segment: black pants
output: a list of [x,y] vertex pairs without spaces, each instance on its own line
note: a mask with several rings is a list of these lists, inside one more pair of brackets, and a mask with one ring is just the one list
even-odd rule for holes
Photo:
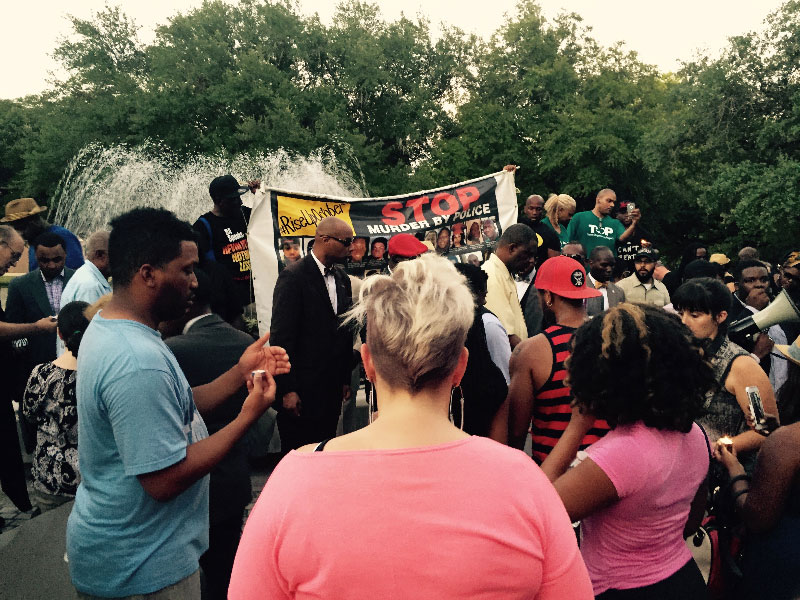
[[281,451],[284,455],[290,450],[299,448],[304,445],[318,442],[335,437],[340,412],[332,412],[324,416],[318,417],[295,416],[283,411],[278,413],[277,423],[281,440]]
[[16,420],[10,398],[5,394],[0,394],[0,485],[3,491],[20,511],[29,511],[32,507],[27,490]]
[[707,588],[702,576],[694,560],[690,559],[682,568],[666,579],[651,585],[638,588],[619,590],[608,590],[596,596],[596,600],[706,600],[708,596]]
[[205,580],[203,600],[225,600],[226,598],[235,556],[241,535],[244,512],[243,507],[235,516],[209,525],[209,547],[199,560]]

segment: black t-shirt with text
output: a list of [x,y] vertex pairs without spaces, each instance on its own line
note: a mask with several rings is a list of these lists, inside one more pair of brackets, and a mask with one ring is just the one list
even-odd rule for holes
[[648,231],[637,225],[632,235],[625,240],[617,245],[617,254],[616,269],[619,274],[627,271],[632,274],[634,269],[633,265],[635,256],[642,246],[642,240],[644,240],[652,245],[653,241]]
[[243,306],[253,301],[251,286],[251,269],[250,256],[247,237],[247,225],[249,221],[251,210],[246,207],[242,207],[242,214],[234,217],[219,217],[210,212],[205,213],[192,225],[199,235],[199,251],[201,263],[207,261],[214,261],[225,267],[231,275],[237,290],[237,294]]

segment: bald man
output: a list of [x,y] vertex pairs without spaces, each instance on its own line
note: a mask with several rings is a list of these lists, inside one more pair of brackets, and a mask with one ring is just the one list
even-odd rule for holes
[[542,243],[537,251],[536,262],[537,268],[547,259],[561,254],[561,244],[558,236],[552,228],[545,225],[542,220],[544,213],[544,206],[545,202],[541,195],[533,194],[528,197],[523,208],[523,214],[517,221],[527,225],[542,238]]
[[351,282],[341,265],[346,261],[355,235],[351,226],[339,218],[329,217],[318,222],[313,248],[303,259],[290,264],[280,273],[274,291],[270,344],[285,346],[292,364],[292,372],[275,378],[278,388],[276,405],[282,452],[334,437],[343,400],[350,397],[350,374],[354,365],[352,331],[339,327],[343,315],[352,305]]
[[606,188],[597,193],[595,207],[591,210],[577,213],[570,222],[567,234],[568,239],[580,242],[589,255],[596,246],[606,246],[616,255],[616,247],[618,242],[624,242],[633,234],[640,219],[641,215],[639,208],[632,210],[630,224],[626,227],[612,215],[617,199],[614,190]]

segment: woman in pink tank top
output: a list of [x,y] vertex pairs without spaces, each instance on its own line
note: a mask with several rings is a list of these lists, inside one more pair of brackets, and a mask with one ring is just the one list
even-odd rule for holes
[[[573,415],[563,436],[542,466],[556,487],[572,520],[581,520],[581,550],[591,578],[596,597],[605,600],[699,600],[707,597],[704,581],[684,541],[699,525],[706,501],[709,451],[704,433],[694,421],[701,415],[705,392],[713,385],[713,374],[688,331],[675,316],[654,307],[641,304],[623,303],[583,325],[574,335],[574,349],[567,368],[574,399]],[[575,457],[580,441],[596,418],[606,419],[612,430],[587,450],[587,457],[574,468],[566,470]]]
[[367,339],[361,350],[365,371],[377,391],[379,417],[364,429],[289,453],[273,472],[246,524],[234,564],[229,592],[230,599],[448,599],[530,599],[591,600],[593,591],[563,504],[540,468],[523,453],[485,438],[468,436],[448,419],[448,405],[459,402],[458,387],[466,367],[465,339],[474,317],[474,302],[463,278],[448,260],[431,254],[401,263],[391,276],[377,275],[367,278],[349,320],[367,324]]

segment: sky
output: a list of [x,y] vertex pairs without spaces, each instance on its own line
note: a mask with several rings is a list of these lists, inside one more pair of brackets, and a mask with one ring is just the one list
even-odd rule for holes
[[[782,0],[673,0],[669,3],[649,0],[539,0],[546,18],[551,18],[562,11],[575,12],[583,18],[584,24],[592,27],[592,37],[605,46],[624,41],[628,49],[637,51],[642,61],[656,65],[663,71],[673,71],[700,52],[717,56],[729,37],[764,28],[764,18],[782,5]],[[47,88],[51,72],[59,73],[59,64],[50,57],[59,40],[71,33],[66,14],[88,19],[106,6],[104,0],[23,0],[16,2],[6,2],[0,15],[0,98],[9,99],[40,92]],[[516,0],[374,0],[387,20],[394,20],[403,13],[410,18],[422,13],[435,25],[441,22],[487,37],[514,15]],[[184,13],[201,4],[203,0],[119,0],[118,5],[141,26],[140,39],[145,42],[152,41],[154,28],[179,12]],[[330,0],[299,0],[302,12],[309,14],[318,13],[323,22],[330,22],[336,3]]]

